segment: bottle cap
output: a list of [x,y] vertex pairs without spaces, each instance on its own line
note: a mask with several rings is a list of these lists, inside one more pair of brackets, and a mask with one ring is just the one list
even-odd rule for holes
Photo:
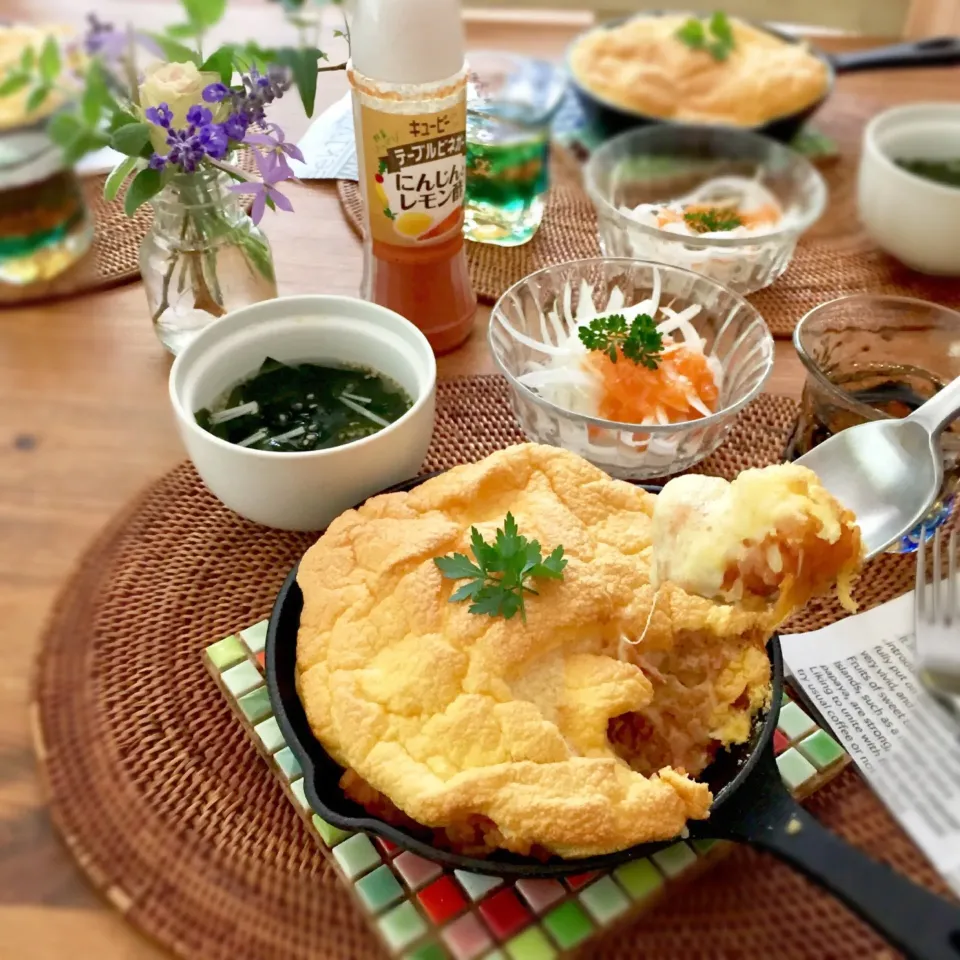
[[456,74],[462,69],[464,61],[464,38],[459,0],[353,0],[350,4],[350,39],[352,65],[358,72],[372,79],[394,83],[422,84],[441,81]]

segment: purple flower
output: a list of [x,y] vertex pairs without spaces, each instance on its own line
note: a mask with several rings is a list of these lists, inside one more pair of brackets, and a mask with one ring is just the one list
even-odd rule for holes
[[275,184],[288,178],[289,174],[283,175],[277,167],[266,166],[266,160],[258,151],[253,152],[262,177],[262,181],[248,181],[232,185],[230,191],[241,194],[252,194],[254,198],[251,211],[251,217],[255,223],[259,223],[265,211],[267,200],[271,200],[277,208],[291,213],[294,209],[288,198],[277,190]]
[[88,28],[83,38],[83,47],[86,53],[91,56],[99,55],[108,60],[116,60],[123,56],[128,50],[130,39],[126,31],[117,30],[112,24],[100,20],[93,12],[87,15]]
[[243,140],[246,135],[249,124],[249,118],[245,112],[241,111],[233,113],[220,125],[224,133],[229,139],[239,141]]
[[282,129],[275,124],[271,124],[268,129],[273,133],[255,134],[247,135],[244,142],[252,145],[261,146],[266,148],[262,153],[265,167],[272,172],[279,171],[283,174],[275,179],[286,179],[292,177],[293,173],[287,161],[288,156],[304,163],[304,157],[301,151],[297,146],[286,141]]
[[169,130],[174,116],[167,103],[163,102],[156,107],[152,107],[145,110],[145,116],[148,121],[156,125]]
[[231,96],[234,91],[229,87],[221,82],[217,82],[209,85],[203,90],[202,95],[204,101],[208,103],[218,103]]
[[228,151],[229,139],[227,135],[219,124],[208,123],[202,127],[196,135],[196,139],[207,155],[214,159],[222,159]]
[[195,127],[202,127],[212,123],[212,114],[210,110],[204,107],[197,105],[189,107],[186,116],[187,123]]
[[150,169],[160,171],[164,169],[167,163],[168,158],[155,153],[150,159],[148,165]]

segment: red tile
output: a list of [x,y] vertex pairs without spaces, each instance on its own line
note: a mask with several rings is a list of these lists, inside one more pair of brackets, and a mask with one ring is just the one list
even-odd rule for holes
[[566,881],[569,887],[574,891],[579,889],[584,886],[600,874],[596,871],[593,871],[584,873],[567,876]]
[[400,848],[396,844],[382,837],[376,837],[375,840],[376,844],[380,847],[383,852],[389,856],[396,852]]
[[437,925],[442,925],[466,906],[466,901],[459,888],[450,875],[445,875],[420,892],[418,897],[425,911],[431,920]]
[[501,891],[480,904],[479,911],[492,932],[501,940],[506,940],[530,922],[531,916],[518,899],[512,890],[508,888]]
[[262,673],[265,669],[265,651],[260,651],[255,655],[256,659]]
[[778,755],[789,747],[789,741],[777,728],[773,735],[773,744],[775,755]]

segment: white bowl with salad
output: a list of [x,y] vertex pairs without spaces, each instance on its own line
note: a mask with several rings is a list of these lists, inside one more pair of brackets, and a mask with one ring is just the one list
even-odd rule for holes
[[411,322],[384,307],[351,297],[311,295],[272,299],[232,313],[203,330],[176,358],[169,379],[170,397],[182,439],[201,478],[215,496],[239,515],[263,525],[290,530],[320,530],[341,512],[371,495],[418,473],[433,432],[436,362],[427,339]]
[[806,158],[780,143],[752,132],[722,127],[659,125],[633,129],[605,143],[591,156],[584,173],[585,187],[597,211],[602,252],[606,255],[654,260],[697,271],[744,295],[771,285],[788,267],[800,237],[824,212],[828,192],[823,178]]
[[488,338],[495,362],[511,386],[511,406],[525,434],[532,440],[572,450],[619,479],[642,480],[668,476],[693,466],[720,446],[743,407],[761,391],[773,368],[774,343],[762,316],[750,303],[721,284],[692,271],[652,262],[611,257],[570,262],[542,269],[509,288],[493,308]]

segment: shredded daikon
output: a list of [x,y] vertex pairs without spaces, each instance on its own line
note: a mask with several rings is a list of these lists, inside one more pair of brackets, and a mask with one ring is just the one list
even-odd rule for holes
[[249,402],[211,414],[209,423],[212,425],[217,425],[248,414],[254,415],[259,412],[258,402],[254,401]]

